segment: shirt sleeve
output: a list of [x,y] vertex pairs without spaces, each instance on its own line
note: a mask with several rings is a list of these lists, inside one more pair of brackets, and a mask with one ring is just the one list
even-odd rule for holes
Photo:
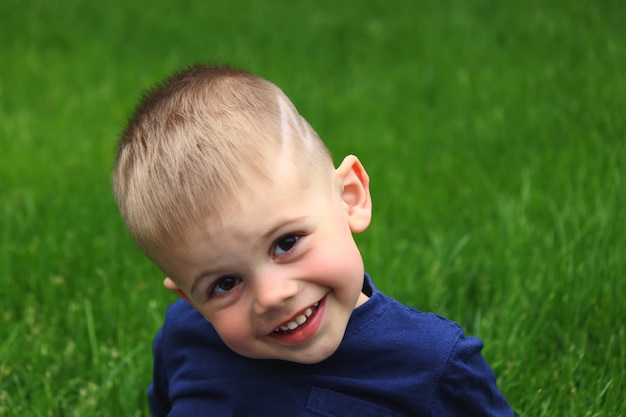
[[153,344],[153,378],[148,387],[147,394],[151,417],[166,417],[171,407],[169,399],[169,395],[167,378],[165,372],[163,358],[163,329],[161,329],[155,337]]
[[483,343],[475,337],[465,337],[461,335],[454,346],[439,381],[431,409],[430,416],[474,416],[499,417],[503,416],[510,417],[514,415],[507,401],[497,387],[495,374],[481,354]]

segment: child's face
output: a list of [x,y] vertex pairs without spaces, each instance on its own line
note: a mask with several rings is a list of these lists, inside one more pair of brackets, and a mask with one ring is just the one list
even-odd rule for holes
[[369,223],[371,211],[367,175],[357,159],[351,155],[335,172],[338,185],[331,187],[320,182],[304,187],[297,171],[292,168],[276,168],[269,181],[260,179],[251,184],[252,191],[238,196],[239,207],[224,215],[222,225],[209,227],[208,237],[190,238],[184,247],[160,257],[162,268],[172,277],[164,282],[166,286],[182,295],[212,324],[222,339],[233,351],[250,358],[281,359],[301,363],[316,363],[329,357],[340,344],[353,309],[368,298],[361,292],[364,276],[363,261],[351,234],[365,229]]

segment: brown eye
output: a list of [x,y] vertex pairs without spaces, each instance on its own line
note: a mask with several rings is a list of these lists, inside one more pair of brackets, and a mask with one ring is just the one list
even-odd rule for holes
[[289,235],[276,242],[273,253],[274,256],[279,256],[287,252],[293,248],[301,237],[297,235]]
[[211,291],[212,294],[222,294],[232,290],[233,288],[241,282],[240,278],[230,276],[226,276],[221,278],[216,282]]

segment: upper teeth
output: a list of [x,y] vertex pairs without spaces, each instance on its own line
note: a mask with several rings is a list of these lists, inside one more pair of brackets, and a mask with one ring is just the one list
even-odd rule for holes
[[[303,314],[296,316],[293,320],[286,323],[282,325],[275,329],[275,332],[283,331],[294,330],[305,323],[309,317],[313,314],[313,309],[310,307],[305,310]],[[317,301],[312,307],[316,307],[320,304]]]

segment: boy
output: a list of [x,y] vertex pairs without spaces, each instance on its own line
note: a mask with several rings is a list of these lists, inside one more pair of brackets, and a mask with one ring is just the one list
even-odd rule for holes
[[352,234],[364,231],[370,223],[372,205],[367,174],[357,157],[348,155],[335,170],[328,149],[279,88],[255,75],[229,67],[196,65],[172,76],[143,99],[122,136],[113,177],[116,198],[130,234],[149,258],[167,275],[163,285],[182,297],[168,309],[166,319],[154,342],[154,376],[147,393],[153,416],[436,416],[459,415],[509,416],[513,413],[496,386],[494,374],[481,355],[482,342],[464,335],[459,326],[441,317],[411,309],[377,291],[367,273]]

